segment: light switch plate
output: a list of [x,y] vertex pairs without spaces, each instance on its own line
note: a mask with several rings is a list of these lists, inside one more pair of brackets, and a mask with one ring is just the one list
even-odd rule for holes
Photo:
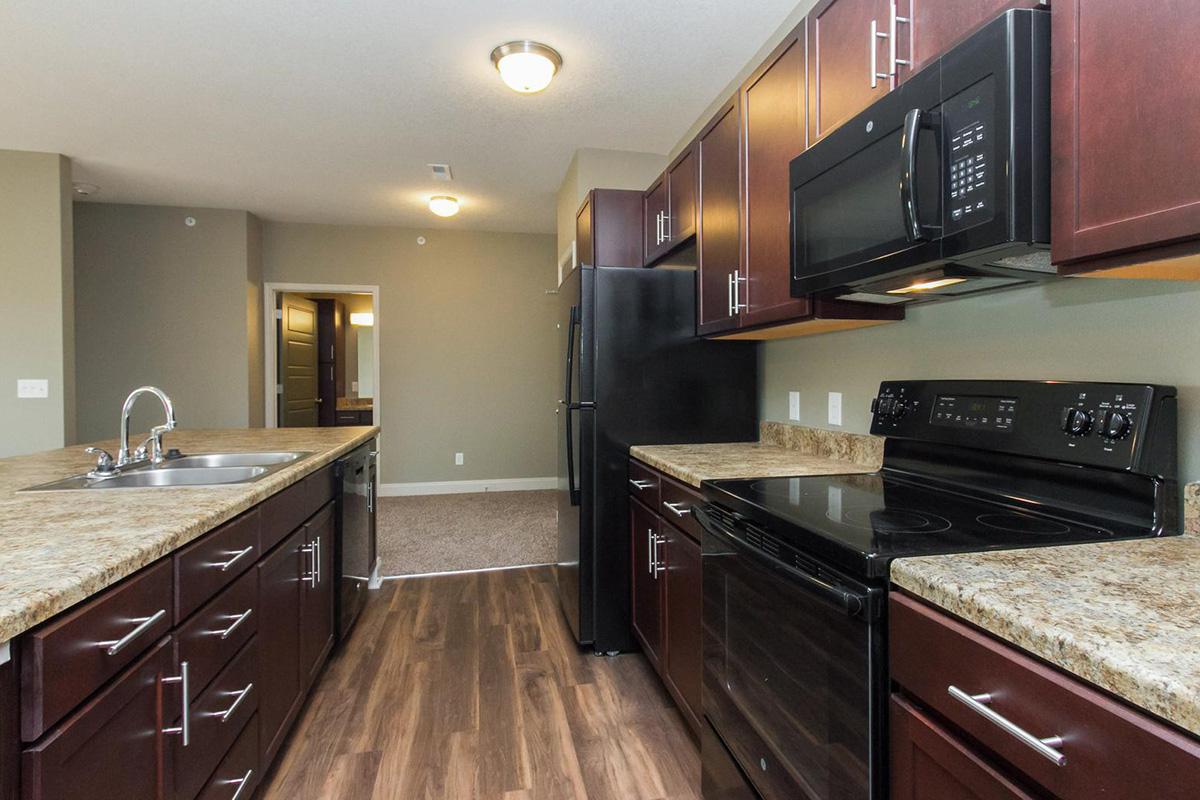
[[460,466],[464,464],[464,453],[458,451],[455,455],[455,465]]
[[17,384],[17,394],[18,398],[36,398],[40,399],[49,398],[48,379],[18,379]]
[[789,399],[789,419],[793,421],[800,421],[800,393],[797,391],[790,391],[788,395]]
[[829,392],[828,397],[828,423],[831,425],[842,426],[842,393],[838,392]]

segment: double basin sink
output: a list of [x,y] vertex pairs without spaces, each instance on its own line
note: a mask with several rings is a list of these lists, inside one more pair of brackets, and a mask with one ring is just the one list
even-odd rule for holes
[[280,452],[214,453],[179,456],[155,465],[143,463],[123,468],[118,474],[108,477],[94,477],[87,475],[79,475],[24,490],[30,491],[83,490],[162,487],[194,487],[252,483],[312,455],[306,451]]

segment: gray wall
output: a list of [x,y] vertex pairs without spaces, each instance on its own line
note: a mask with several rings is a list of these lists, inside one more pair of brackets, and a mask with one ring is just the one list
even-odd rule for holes
[[[0,457],[62,447],[76,440],[74,399],[74,313],[72,259],[72,194],[70,161],[61,155],[0,150],[0,340],[6,349],[0,367]],[[48,379],[50,396],[45,399],[17,399],[16,382],[21,378]]]
[[[375,329],[381,369],[382,479],[383,483],[539,477],[556,475],[555,406],[560,375],[556,330],[556,297],[544,293],[555,285],[555,237],[551,235],[427,231],[396,228],[267,223],[264,227],[264,279],[269,282],[381,286],[380,310]],[[453,465],[454,452],[465,452],[465,466]],[[422,235],[428,240],[423,247],[415,240]]]
[[911,378],[980,378],[1089,380],[1173,384],[1180,392],[1181,479],[1200,481],[1200,284],[1079,278],[1051,284],[911,309],[905,322],[876,328],[766,343],[762,346],[760,409],[764,419],[788,420],[787,392],[795,389],[801,393],[801,422],[819,427],[827,426],[827,392],[843,392],[843,429],[864,433],[869,427],[869,404],[881,380]]
[[[78,436],[84,442],[116,435],[121,405],[129,391],[144,383],[160,386],[173,398],[181,428],[245,427],[262,419],[261,324],[260,266],[257,221],[248,212],[79,202],[75,208],[76,311],[77,330],[76,349],[79,386]],[[134,430],[145,430],[162,416],[152,399],[142,399],[134,416]],[[187,216],[197,219],[194,228],[184,224]]]

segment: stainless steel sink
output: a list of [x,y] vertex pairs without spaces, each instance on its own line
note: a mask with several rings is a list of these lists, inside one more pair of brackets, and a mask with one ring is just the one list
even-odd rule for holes
[[97,477],[90,475],[78,475],[50,483],[28,488],[21,491],[46,491],[165,487],[196,487],[251,483],[283,469],[311,455],[308,451],[232,453],[214,453],[183,456],[153,466],[148,462],[127,467],[111,477]]

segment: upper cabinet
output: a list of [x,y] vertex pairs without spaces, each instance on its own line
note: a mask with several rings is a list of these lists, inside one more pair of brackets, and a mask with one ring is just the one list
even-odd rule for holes
[[967,2],[960,0],[901,0],[890,3],[888,36],[895,32],[896,50],[891,54],[891,39],[885,40],[889,49],[889,69],[902,81],[948,50],[973,31],[1011,8],[1041,8],[1047,4],[1038,0],[974,0]]
[[642,213],[642,192],[635,190],[593,189],[588,193],[576,215],[576,247],[578,263],[592,266],[639,267],[643,265],[643,238],[640,234]]
[[643,200],[643,215],[644,265],[649,266],[693,237],[696,230],[697,184],[697,160],[694,153],[694,145],[689,145],[668,167],[645,192]]
[[820,0],[807,18],[808,98],[808,141],[810,145],[890,91],[894,84],[894,77],[889,74],[889,44],[887,39],[890,3],[885,0]]
[[663,172],[645,193],[643,199],[643,224],[644,264],[649,265],[669,249],[670,243],[666,230],[669,198],[668,176]]
[[1200,252],[1200,130],[1196,111],[1200,106],[1200,51],[1200,19],[1192,0],[1163,0],[1147,3],[1131,3],[1120,0],[1055,0],[1052,19],[1052,257],[1062,272],[1138,264],[1113,274],[1162,278],[1200,278],[1197,258],[1146,264],[1151,260]]
[[740,210],[739,125],[738,103],[736,97],[724,105],[700,133],[694,146],[698,165],[697,286],[697,331],[702,335],[726,331],[737,326],[735,294],[744,281],[741,270]]

